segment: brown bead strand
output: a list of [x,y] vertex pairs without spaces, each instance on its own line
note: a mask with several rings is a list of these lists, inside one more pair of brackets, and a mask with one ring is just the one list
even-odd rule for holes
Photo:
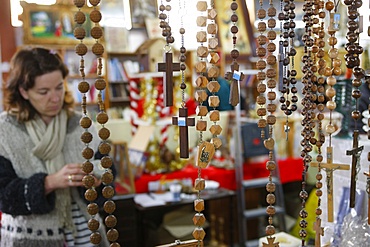
[[222,133],[222,127],[216,122],[220,121],[220,112],[215,109],[219,106],[220,100],[218,95],[215,94],[220,90],[220,85],[217,79],[220,73],[219,68],[217,65],[220,59],[219,55],[217,51],[218,45],[217,31],[218,29],[216,21],[217,13],[214,7],[214,2],[215,1],[211,0],[210,9],[208,9],[208,13],[207,17],[209,21],[207,27],[207,32],[210,37],[208,40],[208,48],[209,52],[208,61],[210,65],[208,69],[208,77],[209,81],[207,85],[207,89],[211,94],[208,98],[208,103],[209,107],[213,108],[209,115],[210,121],[214,123],[209,129],[212,135],[211,142],[215,147],[216,150],[221,147],[222,143],[221,139],[217,136]]
[[[96,41],[92,48],[92,51],[96,56],[98,60],[98,65],[97,74],[98,78],[95,82],[95,86],[98,91],[98,98],[99,112],[97,116],[97,122],[103,127],[99,130],[98,134],[101,140],[99,147],[99,152],[105,157],[109,159],[109,154],[111,150],[111,146],[107,141],[110,135],[110,131],[103,125],[108,121],[108,116],[105,110],[104,103],[102,99],[103,90],[106,88],[106,83],[102,75],[103,64],[102,61],[102,56],[104,52],[104,47],[98,40],[102,38],[103,34],[102,28],[98,25],[101,19],[101,14],[97,7],[101,0],[89,0],[91,4],[94,8],[90,14],[90,19],[95,25],[91,30],[91,35]],[[104,187],[102,191],[104,199],[105,198],[110,202],[104,205],[104,211],[108,214],[105,219],[105,224],[108,229],[107,234],[107,238],[110,243],[110,247],[116,247],[120,246],[117,242],[119,235],[118,231],[115,228],[117,220],[112,211],[107,205],[115,203],[111,200],[115,193],[114,187],[111,185],[114,181],[114,177],[111,170],[112,163],[109,163],[108,167],[106,162],[103,167],[105,170],[101,178]],[[104,116],[102,121],[99,117],[100,113]]]
[[276,94],[274,90],[277,85],[276,78],[277,74],[276,67],[277,60],[274,54],[276,47],[274,41],[277,37],[276,33],[273,29],[275,28],[276,24],[276,19],[275,19],[277,11],[273,5],[273,1],[270,0],[267,14],[269,18],[268,21],[268,28],[270,29],[267,33],[267,37],[269,41],[267,45],[268,56],[267,57],[267,62],[268,66],[266,72],[267,82],[267,86],[270,90],[267,94],[267,99],[269,102],[267,105],[267,110],[269,115],[266,118],[268,126],[268,134],[267,139],[264,140],[264,145],[269,151],[269,159],[266,164],[266,169],[270,171],[268,184],[266,186],[268,194],[266,200],[268,204],[266,211],[269,216],[268,219],[268,224],[265,229],[266,235],[270,237],[275,234],[276,230],[273,224],[273,217],[275,214],[275,197],[274,190],[268,189],[275,186],[272,180],[274,171],[276,170],[276,163],[274,159],[274,147],[275,141],[273,138],[273,127],[276,122],[276,116],[273,114],[276,110],[276,104],[273,103],[276,99]]
[[306,220],[308,213],[306,210],[306,201],[308,198],[308,192],[306,191],[307,177],[307,172],[309,164],[312,160],[310,153],[312,150],[312,145],[310,141],[314,134],[313,128],[315,115],[313,111],[314,108],[312,90],[313,85],[312,78],[314,76],[312,70],[313,63],[311,51],[314,44],[314,41],[312,37],[312,27],[313,23],[312,14],[313,0],[305,0],[303,7],[304,14],[303,19],[305,26],[305,32],[302,39],[304,43],[304,54],[302,58],[303,65],[302,70],[303,74],[302,81],[303,86],[302,93],[303,97],[301,102],[303,106],[301,113],[303,117],[303,119],[301,123],[303,127],[301,134],[303,138],[301,142],[302,149],[301,154],[303,161],[302,188],[299,195],[302,202],[302,208],[298,214],[301,218],[300,223],[301,230],[299,232],[301,239],[301,245],[305,247],[305,239],[307,236],[307,231],[306,229],[308,224]]
[[[318,164],[318,169],[316,175],[316,195],[318,199],[317,203],[317,207],[315,211],[316,216],[316,220],[315,224],[318,224],[315,228],[316,234],[322,235],[323,231],[321,224],[321,220],[322,208],[321,210],[322,183],[321,181],[323,177],[322,173],[321,162],[323,161],[322,150],[322,146],[325,141],[325,136],[323,132],[322,123],[324,116],[323,112],[325,109],[324,101],[325,103],[325,86],[324,88],[325,79],[326,63],[324,59],[325,53],[324,49],[325,45],[325,41],[324,20],[326,15],[324,11],[324,7],[325,5],[324,1],[315,1],[314,7],[314,12],[316,16],[314,19],[314,24],[313,31],[315,38],[314,46],[312,47],[312,51],[316,56],[314,61],[313,72],[315,72],[319,75],[316,80],[315,76],[314,84],[317,89],[316,92],[317,96],[316,97],[317,104],[316,108],[318,112],[316,116],[317,124],[318,124],[316,136],[311,138],[311,144],[317,146],[317,153],[316,160]],[[319,237],[315,242],[315,246],[321,246],[320,239]]]
[[[208,96],[206,91],[208,80],[206,76],[206,72],[207,66],[206,59],[208,55],[208,48],[203,45],[207,40],[207,33],[205,29],[207,25],[207,16],[205,16],[208,6],[207,1],[198,1],[196,6],[199,13],[196,22],[199,29],[196,36],[197,41],[200,45],[197,49],[197,56],[199,59],[195,66],[196,72],[198,76],[196,80],[196,84],[197,88],[195,94],[195,99],[198,103],[196,113],[199,118],[196,122],[196,130],[200,132],[199,136],[198,153],[200,152],[200,146],[204,144],[203,137],[203,131],[206,131],[207,127],[207,121],[203,119],[208,115],[208,108],[202,104],[207,100]],[[194,239],[198,241],[198,246],[200,246],[206,234],[202,226],[206,223],[206,219],[203,213],[204,209],[204,199],[202,199],[200,194],[205,188],[205,179],[202,178],[201,173],[201,169],[206,167],[208,164],[199,161],[198,154],[196,163],[198,167],[198,175],[194,183],[194,188],[197,192],[197,198],[194,202],[194,209],[196,212],[193,218],[193,222],[196,227],[193,231],[192,236],[193,234]]]
[[[162,0],[160,7],[159,5],[159,7],[160,15],[159,13],[160,24],[160,28],[162,28],[162,35],[166,40],[167,45],[174,43],[174,37],[172,36],[172,32],[171,28],[169,24],[169,12],[171,9],[171,5],[167,4],[168,5],[164,5]],[[166,0],[166,2],[170,3],[172,1],[170,0]],[[165,10],[166,12],[168,14],[165,14]]]

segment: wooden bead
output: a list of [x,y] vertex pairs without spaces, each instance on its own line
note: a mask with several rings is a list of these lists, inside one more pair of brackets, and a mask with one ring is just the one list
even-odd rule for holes
[[199,241],[204,239],[205,235],[205,232],[203,228],[198,228],[194,229],[194,230],[192,234],[194,238],[195,239]]
[[336,92],[334,88],[332,87],[331,87],[327,89],[326,92],[326,96],[330,98],[334,97],[336,94]]
[[86,190],[84,195],[86,199],[86,200],[91,201],[92,201],[96,200],[97,196],[97,193],[95,189],[90,188]]
[[198,74],[203,73],[205,73],[206,72],[207,66],[206,62],[202,61],[198,61],[200,62],[196,63],[195,67],[196,71]]
[[258,127],[261,128],[265,128],[267,125],[267,121],[264,119],[262,119],[260,118],[257,123]]
[[274,234],[275,234],[276,230],[275,232],[275,227],[272,225],[267,225],[266,228],[265,233],[266,231],[266,235],[270,236]]
[[220,138],[216,137],[212,137],[210,143],[213,144],[216,149],[219,149],[222,145],[222,140]]
[[217,95],[212,96],[214,95],[208,97],[208,103],[210,107],[218,107],[220,103],[220,99],[219,98]]
[[208,41],[208,45],[209,49],[217,49],[219,45],[219,41],[218,38],[209,38]]
[[99,161],[101,162],[101,166],[106,169],[110,168],[112,166],[113,162],[110,156],[105,156]]
[[210,112],[210,118],[209,116],[210,121],[215,122],[220,121],[220,112],[218,110],[214,110]]
[[268,39],[267,38],[265,35],[260,35],[257,37],[257,41],[259,45],[265,45],[266,44]]
[[109,200],[105,202],[103,207],[105,212],[109,214],[111,214],[115,211],[116,207],[115,203],[111,200]]
[[82,151],[82,156],[86,159],[88,160],[93,158],[94,154],[94,150],[93,149],[89,147],[85,147]]
[[93,137],[91,133],[87,131],[85,131],[81,134],[81,138],[80,138],[82,142],[86,143],[90,143],[92,141]]
[[79,11],[75,13],[74,17],[74,21],[78,24],[82,25],[86,20],[86,16],[84,12],[80,11]]
[[330,86],[334,86],[337,82],[336,77],[332,76],[331,76],[327,78],[327,84]]
[[207,25],[207,17],[203,16],[198,16],[196,20],[197,26],[200,27],[206,27]]
[[266,188],[267,192],[271,193],[275,192],[276,187],[275,183],[270,182],[266,184]]
[[211,78],[216,78],[218,77],[220,73],[219,68],[219,67],[214,65],[212,66],[208,69],[208,77]]
[[83,172],[87,174],[92,172],[93,171],[93,167],[94,167],[92,163],[90,161],[86,161],[82,164],[82,168]]
[[90,4],[93,6],[97,6],[100,2],[100,0],[89,0]]
[[95,88],[98,90],[104,90],[106,87],[106,81],[102,78],[98,78],[95,82]]
[[100,233],[98,232],[93,232],[90,236],[90,242],[95,245],[100,244],[102,238],[101,237]]
[[208,16],[207,14],[208,18],[208,19],[212,20],[216,20],[215,19],[217,15],[217,11],[213,8],[209,9],[208,10]]
[[117,240],[119,236],[118,231],[116,229],[112,228],[113,229],[109,229],[107,232],[107,239],[111,242],[117,241]]
[[198,46],[197,51],[197,56],[200,57],[207,57],[208,53],[208,48],[204,46]]
[[207,33],[204,31],[199,31],[198,33],[197,31],[196,38],[198,43],[206,42],[207,40]]
[[94,10],[90,12],[90,20],[94,23],[99,23],[101,21],[102,17],[101,12],[98,10]]
[[117,218],[113,215],[107,215],[109,216],[105,217],[105,225],[109,228],[115,227],[117,223]]
[[73,0],[75,6],[79,8],[82,8],[85,4],[85,0]]
[[273,138],[269,137],[271,138],[269,138],[265,140],[264,141],[264,146],[267,148],[265,149],[272,150],[273,150],[275,142]]
[[267,161],[266,164],[266,169],[270,171],[274,171],[276,168],[276,163],[273,161]]
[[194,188],[195,190],[200,191],[204,190],[205,188],[205,180],[202,178],[197,178],[196,180],[195,178]]
[[85,175],[82,180],[83,184],[85,187],[86,188],[90,188],[94,186],[95,182],[95,181],[94,177],[90,174],[86,175]]
[[104,52],[104,48],[102,44],[100,43],[94,43],[94,45],[92,47],[92,52],[97,56],[101,56]]
[[111,150],[111,146],[110,144],[106,142],[101,142],[103,143],[100,143],[98,148],[100,153],[104,155],[108,155],[109,154]]
[[112,183],[114,179],[114,177],[112,173],[113,172],[109,172],[107,171],[105,172],[104,172],[101,178],[103,184],[107,185]]
[[103,125],[103,124],[107,123],[108,119],[108,116],[106,112],[99,112],[97,115],[96,119],[98,123]]
[[95,39],[100,39],[103,35],[103,31],[101,27],[98,27],[96,26],[92,28],[90,34],[91,34],[91,38],[92,37]]
[[199,116],[206,116],[208,113],[208,108],[206,106],[202,106],[198,105],[196,109],[196,115]]
[[271,114],[272,115],[267,116],[267,123],[270,125],[274,125],[276,122],[276,116]]
[[103,140],[107,140],[110,136],[110,132],[109,129],[105,128],[107,127],[102,127],[98,132],[99,137]]
[[260,105],[264,105],[266,102],[266,98],[264,96],[260,95],[258,95],[256,99],[256,103]]
[[274,206],[269,205],[268,207],[267,205],[266,212],[269,216],[270,215],[275,215],[276,211]]
[[219,125],[214,124],[212,125],[211,126],[209,130],[213,135],[220,135],[222,131],[222,127]]
[[207,92],[205,91],[207,90],[197,90],[195,93],[195,97],[196,101],[201,102],[205,102],[207,100],[208,96]]
[[92,202],[88,204],[87,209],[88,213],[91,215],[95,215],[99,213],[99,207],[97,203]]
[[81,40],[85,38],[86,36],[86,32],[84,28],[80,27],[76,27],[74,30],[74,36],[76,39],[80,39]]
[[105,186],[102,191],[102,196],[103,194],[104,198],[109,199],[113,197],[115,193],[114,188],[112,186],[108,185],[109,186]]
[[99,221],[97,219],[91,218],[93,219],[89,219],[88,223],[88,227],[90,231],[97,231],[100,225]]
[[325,131],[329,134],[331,134],[335,132],[336,128],[335,129],[334,125],[330,124],[328,124],[325,129]]
[[86,45],[82,43],[78,43],[80,44],[76,45],[75,50],[76,54],[80,56],[82,56],[86,55],[86,54],[88,50]]
[[204,210],[204,200],[202,199],[196,199],[194,202],[194,208],[196,212],[200,212]]
[[206,11],[208,7],[207,2],[208,1],[198,1],[196,5],[197,9],[197,11]]
[[266,16],[266,10],[264,9],[258,9],[257,13],[257,17],[260,19],[264,19]]
[[198,120],[196,124],[196,130],[199,131],[206,131],[207,127],[207,121],[202,120]]
[[201,213],[196,213],[193,218],[193,221],[194,225],[198,226],[202,226],[204,225],[206,220],[205,216]]
[[268,193],[270,194],[267,194],[266,198],[266,202],[269,204],[274,204],[276,200],[276,198],[274,194]]

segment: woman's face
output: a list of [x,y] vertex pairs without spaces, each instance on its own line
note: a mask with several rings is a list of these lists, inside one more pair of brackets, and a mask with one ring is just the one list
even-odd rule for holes
[[26,91],[22,88],[19,89],[21,94],[23,98],[29,101],[39,114],[45,123],[48,124],[61,110],[63,106],[64,101],[65,91],[63,80],[62,72],[58,70],[39,76],[35,78],[35,86]]

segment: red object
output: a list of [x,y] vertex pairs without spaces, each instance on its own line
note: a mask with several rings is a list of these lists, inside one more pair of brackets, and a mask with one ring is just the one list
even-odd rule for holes
[[[188,165],[181,170],[172,172],[171,173],[152,175],[148,174],[144,174],[139,178],[135,180],[136,193],[143,193],[148,192],[148,183],[152,181],[157,181],[161,179],[171,180],[174,179],[190,178],[194,181],[197,177],[198,172],[196,167],[192,165]],[[236,190],[235,169],[226,169],[210,166],[205,169],[202,169],[202,178],[216,181],[220,183],[220,187],[232,190]],[[290,158],[278,161],[281,181],[283,184],[296,181],[302,181],[302,176],[303,166],[302,159],[298,158]],[[269,176],[269,172],[266,168],[266,162],[259,162],[257,163],[245,163],[243,166],[244,180]],[[123,189],[118,184],[116,188],[118,194],[123,193]]]

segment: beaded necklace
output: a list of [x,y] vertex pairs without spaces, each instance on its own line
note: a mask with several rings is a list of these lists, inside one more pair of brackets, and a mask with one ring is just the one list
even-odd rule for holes
[[[110,247],[116,247],[120,246],[116,241],[118,238],[118,232],[115,228],[117,220],[113,213],[115,210],[115,203],[111,199],[115,193],[114,188],[110,185],[114,179],[113,175],[110,169],[112,165],[112,159],[108,156],[111,149],[110,145],[107,141],[110,135],[109,130],[103,126],[108,120],[108,116],[105,110],[102,98],[102,91],[106,88],[106,83],[102,75],[102,71],[103,65],[102,60],[102,56],[104,52],[104,46],[98,41],[102,36],[102,30],[99,24],[101,18],[101,14],[97,7],[101,0],[89,0],[94,9],[90,13],[90,20],[95,24],[91,31],[91,35],[96,41],[92,48],[92,52],[97,56],[97,74],[98,78],[95,82],[95,86],[98,91],[98,100],[99,112],[96,119],[102,126],[98,133],[101,140],[99,147],[99,151],[103,156],[100,163],[105,170],[101,178],[104,187],[102,193],[107,200],[104,204],[104,211],[108,214],[105,219],[105,223],[108,229],[107,238],[111,243]],[[85,0],[74,0],[74,4],[79,9],[75,16],[75,21],[77,25],[74,31],[74,36],[81,41],[75,48],[76,53],[81,57],[80,62],[80,73],[82,80],[79,84],[78,88],[82,95],[82,102],[81,104],[83,116],[80,121],[80,125],[85,130],[80,139],[85,143],[86,147],[82,151],[82,155],[86,160],[83,164],[82,170],[86,173],[83,179],[83,184],[87,189],[85,193],[85,198],[88,202],[87,210],[91,217],[88,221],[88,227],[91,231],[90,242],[95,245],[101,243],[102,237],[98,231],[100,223],[95,217],[99,212],[99,208],[95,201],[98,195],[94,187],[95,180],[92,174],[94,167],[90,161],[94,156],[94,150],[89,145],[92,139],[92,134],[88,132],[92,122],[87,112],[86,95],[90,88],[89,84],[85,79],[84,64],[84,60],[83,56],[87,54],[88,50],[86,46],[83,42],[86,32],[82,26],[86,19],[85,15],[81,9],[85,4]]]

